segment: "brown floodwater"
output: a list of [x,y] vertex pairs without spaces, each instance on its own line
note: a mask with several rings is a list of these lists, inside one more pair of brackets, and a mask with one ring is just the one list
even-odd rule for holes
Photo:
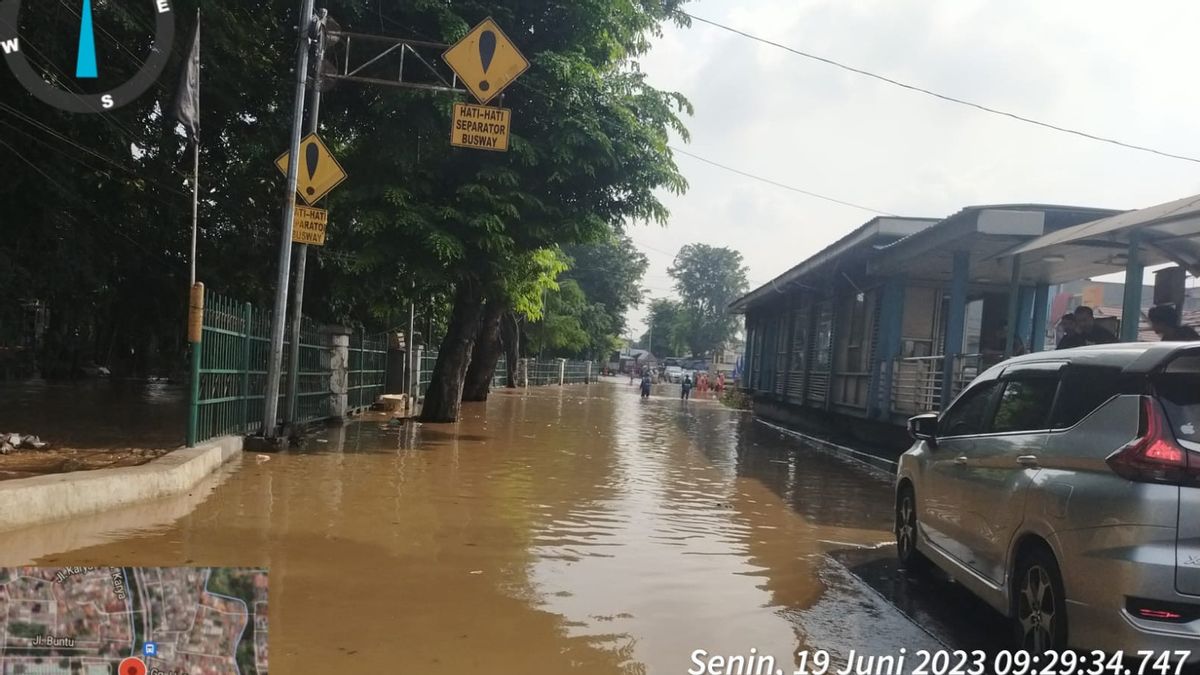
[[0,457],[0,481],[67,472],[135,466],[148,462],[183,444],[186,419],[186,391],[183,386],[159,382],[99,379],[55,382],[36,379],[22,382],[0,382],[0,434],[35,435],[50,445],[44,450],[23,449]]
[[641,401],[633,387],[618,379],[593,385],[497,392],[489,403],[469,406],[458,425],[391,426],[384,417],[369,417],[310,439],[305,449],[262,459],[248,454],[178,499],[0,535],[0,565],[269,566],[272,670],[278,673],[374,672],[469,673],[685,673],[697,648],[716,654],[771,654],[790,673],[797,649],[893,651],[937,647],[937,642],[837,560],[847,550],[867,561],[889,557],[891,501],[888,478],[791,440],[712,400],[679,401],[676,387],[664,386],[656,397]]
[[37,379],[21,382],[0,382],[0,433],[16,433],[36,435],[56,448],[71,448],[93,450],[115,450],[133,448],[168,449],[182,446],[185,436],[187,392],[185,386],[159,381],[143,381],[98,379],[71,381],[49,381]]

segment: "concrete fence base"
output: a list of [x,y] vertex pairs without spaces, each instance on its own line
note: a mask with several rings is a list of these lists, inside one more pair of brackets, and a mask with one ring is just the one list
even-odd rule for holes
[[242,453],[243,438],[239,436],[226,436],[209,441],[194,448],[179,449],[141,466],[42,476],[0,482],[0,531],[16,529],[40,523],[66,519],[185,492],[193,487],[226,462]]

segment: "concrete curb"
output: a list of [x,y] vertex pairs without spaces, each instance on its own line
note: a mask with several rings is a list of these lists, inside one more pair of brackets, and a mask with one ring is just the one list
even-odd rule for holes
[[185,492],[229,460],[242,453],[243,438],[239,436],[226,436],[194,448],[177,450],[142,466],[60,474],[0,482],[0,532],[45,522],[66,519]]
[[897,462],[876,456],[872,454],[834,443],[824,439],[799,432],[755,417],[755,421],[783,434],[797,438],[819,449],[846,457],[858,463],[878,471],[894,476],[898,468]]

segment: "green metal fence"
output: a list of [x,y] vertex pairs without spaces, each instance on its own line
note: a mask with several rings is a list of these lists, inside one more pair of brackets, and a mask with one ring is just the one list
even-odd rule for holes
[[[418,398],[423,399],[427,391],[438,356],[438,351],[427,351],[422,353],[418,379]],[[508,382],[507,371],[507,358],[502,356],[498,362],[493,376],[492,387],[497,388],[507,387]]]
[[297,392],[296,415],[294,420],[287,419],[287,408],[286,394],[289,390],[287,366],[290,362],[290,341],[285,341],[283,356],[284,371],[281,378],[281,397],[279,408],[285,422],[303,425],[329,416],[329,405],[331,372],[329,368],[322,365],[323,340],[319,326],[305,317],[301,322],[299,363],[297,377]]
[[200,355],[198,395],[190,403],[196,411],[197,424],[195,430],[189,430],[189,444],[232,433],[251,433],[260,429],[269,346],[270,315],[251,306],[210,292],[206,294]]
[[555,385],[559,384],[560,378],[560,362],[556,360],[530,360],[528,363],[528,382],[529,386],[542,386]]
[[[271,313],[211,292],[206,292],[198,372],[191,404],[196,422],[194,430],[189,423],[188,438],[189,445],[227,434],[252,434],[260,431],[265,395],[270,337]],[[330,417],[331,369],[323,360],[324,341],[319,325],[306,318],[301,323],[295,419],[287,422],[303,425]],[[359,333],[350,337],[348,372],[348,405],[352,409],[368,408],[383,392],[386,375],[387,347],[386,336]],[[288,383],[285,371],[280,388],[279,412],[286,418]],[[282,363],[289,364],[292,345],[285,341]]]
[[438,355],[437,351],[423,351],[421,354],[418,372],[418,398],[423,399],[428,389],[436,363]]
[[507,358],[502,355],[498,362],[493,375],[492,384],[492,388],[500,388],[507,387],[508,383],[507,368]]
[[348,405],[351,410],[358,410],[372,406],[384,392],[385,387],[387,363],[387,334],[381,334],[370,336],[361,331],[350,338]]

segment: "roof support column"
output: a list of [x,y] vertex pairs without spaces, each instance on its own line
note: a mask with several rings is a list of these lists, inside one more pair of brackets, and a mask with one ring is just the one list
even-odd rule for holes
[[942,386],[939,407],[944,410],[950,402],[954,388],[953,383],[957,358],[962,352],[964,337],[968,288],[970,272],[970,251],[955,251],[954,257],[945,337]]
[[1045,337],[1047,328],[1049,296],[1049,284],[1040,284],[1035,287],[1034,292],[1032,326],[1029,336],[1029,346],[1030,352],[1042,352],[1045,347]]
[[831,284],[827,292],[831,306],[830,343],[829,363],[826,371],[828,376],[824,408],[827,412],[832,409],[837,384],[836,377],[838,362],[839,341],[845,337],[840,334],[839,325],[841,319],[836,284]]
[[1012,256],[1012,271],[1009,289],[1009,302],[1007,320],[1007,331],[1005,351],[1005,357],[1012,357],[1015,352],[1015,340],[1020,331],[1018,324],[1021,296],[1020,277],[1020,267],[1021,263],[1020,254]]
[[906,279],[902,276],[889,278],[882,289],[880,313],[879,343],[874,351],[875,355],[871,365],[871,376],[868,396],[869,402],[869,416],[878,419],[887,419],[891,412],[892,362],[900,354],[902,334]]
[[1138,338],[1141,311],[1144,271],[1141,255],[1141,230],[1134,229],[1131,233],[1125,277],[1124,298],[1120,336],[1121,342],[1136,342]]
[[1028,349],[1031,343],[1030,338],[1032,330],[1033,315],[1035,300],[1035,288],[1031,286],[1022,286],[1020,290],[1019,299],[1019,305],[1016,336],[1024,342],[1024,346]]

